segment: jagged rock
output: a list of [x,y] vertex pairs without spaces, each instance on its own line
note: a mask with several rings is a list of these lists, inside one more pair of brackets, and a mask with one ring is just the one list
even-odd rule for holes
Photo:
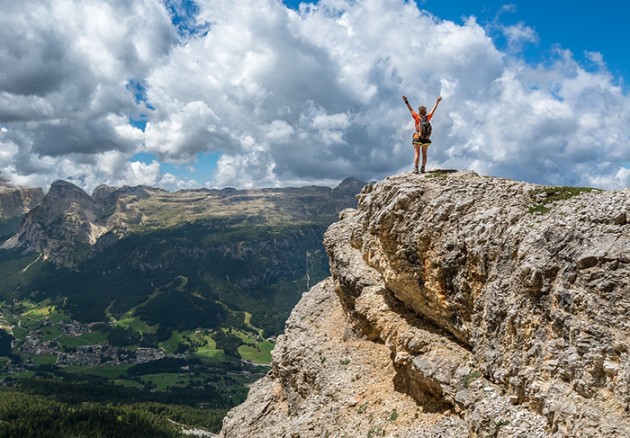
[[626,219],[630,206],[630,192],[587,192],[562,200],[541,196],[541,186],[463,172],[396,176],[363,188],[357,210],[346,210],[325,235],[333,276],[308,292],[292,314],[273,354],[273,370],[252,389],[247,401],[225,417],[222,437],[265,437],[376,436],[380,436],[621,437],[630,436],[630,323],[629,267],[630,261],[630,231]]

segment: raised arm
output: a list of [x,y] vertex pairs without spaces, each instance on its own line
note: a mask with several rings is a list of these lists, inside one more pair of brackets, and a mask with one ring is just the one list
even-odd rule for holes
[[442,98],[443,97],[439,96],[436,101],[436,102],[433,107],[429,114],[432,119],[434,113],[438,106],[439,102],[441,102]]
[[406,96],[402,96],[402,98],[408,108],[411,113],[413,113],[413,110],[411,106],[408,101],[407,97]]

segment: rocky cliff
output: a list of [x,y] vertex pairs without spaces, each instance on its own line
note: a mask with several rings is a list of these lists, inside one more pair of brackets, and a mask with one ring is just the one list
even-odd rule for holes
[[11,217],[22,216],[40,203],[44,195],[42,189],[38,188],[26,188],[10,186],[0,181],[0,219],[13,218]]
[[44,196],[42,189],[38,188],[31,188],[15,187],[7,184],[0,179],[0,237],[6,234],[15,232],[24,216],[29,210],[40,204]]
[[246,402],[229,413],[224,422],[222,437],[354,437],[367,436],[410,437],[630,437],[630,257],[630,191],[608,192],[551,187],[480,176],[471,172],[439,173],[400,175],[363,188],[357,210],[346,210],[324,236],[333,275],[307,292],[290,317],[274,351],[272,371],[252,388]]
[[57,181],[51,185],[50,189],[39,205],[27,214],[16,235],[3,244],[0,248],[6,249],[21,246],[27,250],[39,253],[46,259],[51,259],[60,264],[67,264],[72,265],[86,253],[106,231],[106,222],[103,206],[78,187],[71,183],[63,181]]

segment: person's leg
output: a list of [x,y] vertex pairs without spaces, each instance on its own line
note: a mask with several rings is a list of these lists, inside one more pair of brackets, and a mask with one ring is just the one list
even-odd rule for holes
[[419,162],[420,150],[421,145],[416,143],[413,144],[415,154],[414,155],[414,170],[417,171]]
[[[427,160],[427,152],[429,145],[430,144],[422,144],[422,164],[421,171],[424,173]],[[417,165],[417,160],[416,163]]]

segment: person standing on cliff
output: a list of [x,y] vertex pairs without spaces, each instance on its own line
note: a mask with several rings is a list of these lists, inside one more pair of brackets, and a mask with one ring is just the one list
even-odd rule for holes
[[434,113],[443,97],[438,97],[431,111],[427,115],[427,108],[424,106],[420,106],[417,114],[413,109],[406,96],[402,96],[403,100],[410,112],[415,122],[415,131],[413,135],[412,144],[414,148],[414,173],[418,173],[418,168],[420,151],[422,151],[422,164],[420,172],[425,174],[425,168],[427,160],[427,152],[428,148],[431,143],[430,136],[432,131],[432,127],[430,123]]

